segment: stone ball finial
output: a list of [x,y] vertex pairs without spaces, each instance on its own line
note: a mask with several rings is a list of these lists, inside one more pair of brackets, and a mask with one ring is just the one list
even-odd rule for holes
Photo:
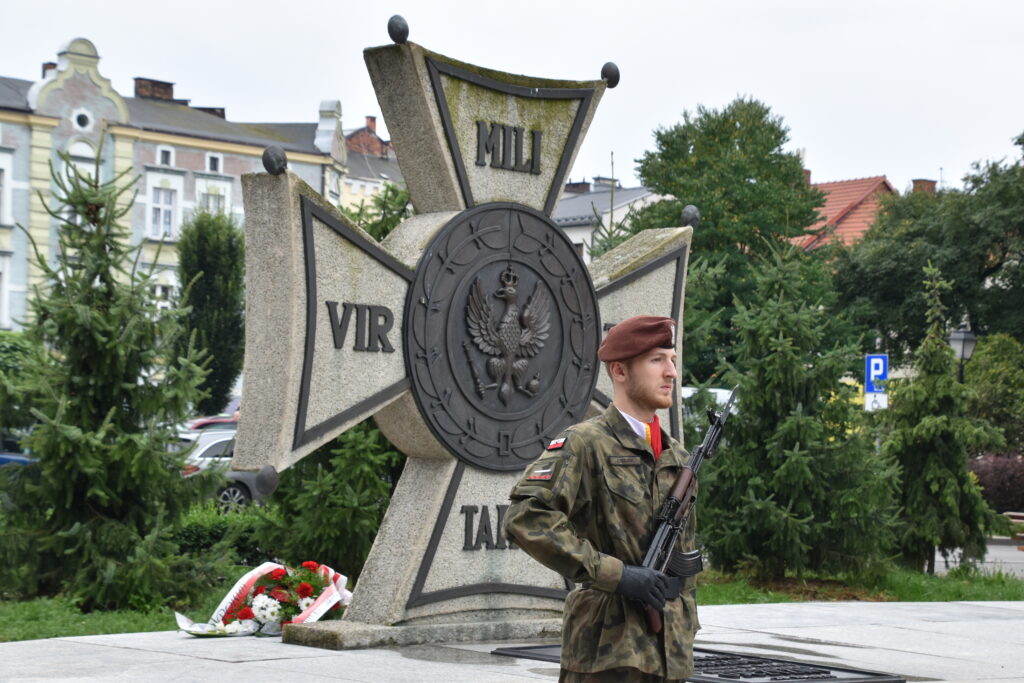
[[267,172],[273,175],[280,175],[286,170],[288,161],[287,156],[283,148],[277,145],[271,145],[266,148],[262,156],[263,165]]
[[696,206],[689,204],[682,211],[682,222],[683,226],[691,226],[696,230],[699,226],[701,218],[700,213]]
[[620,78],[620,70],[614,62],[606,62],[601,69],[601,76],[607,83],[607,88],[615,88],[619,82]]
[[409,26],[406,20],[400,15],[394,15],[389,19],[387,27],[389,35],[393,42],[397,44],[403,44],[407,41],[409,33]]
[[261,469],[256,478],[254,484],[257,493],[262,496],[268,496],[276,490],[279,484],[279,475],[275,468],[271,465],[266,465]]

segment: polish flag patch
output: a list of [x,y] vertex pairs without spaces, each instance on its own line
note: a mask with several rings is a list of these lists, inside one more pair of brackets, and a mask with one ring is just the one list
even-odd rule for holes
[[546,481],[552,478],[554,471],[554,465],[550,465],[543,468],[538,468],[532,471],[527,477],[527,481]]
[[546,448],[546,450],[555,450],[559,449],[563,447],[567,437],[561,437],[556,439],[552,440]]

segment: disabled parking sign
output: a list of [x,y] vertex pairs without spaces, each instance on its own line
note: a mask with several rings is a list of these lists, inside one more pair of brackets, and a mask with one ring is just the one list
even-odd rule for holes
[[888,358],[887,354],[866,355],[865,370],[865,386],[864,407],[867,412],[888,408],[888,398],[885,388],[885,383],[888,378]]

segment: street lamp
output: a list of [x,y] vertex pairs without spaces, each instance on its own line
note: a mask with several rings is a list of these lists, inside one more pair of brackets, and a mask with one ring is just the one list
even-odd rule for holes
[[952,331],[949,336],[948,341],[953,350],[956,357],[959,361],[958,375],[960,384],[964,381],[963,371],[965,362],[971,359],[977,342],[977,338],[975,334],[964,325],[959,329]]

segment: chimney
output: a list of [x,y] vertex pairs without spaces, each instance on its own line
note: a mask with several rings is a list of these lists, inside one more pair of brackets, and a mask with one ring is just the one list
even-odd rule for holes
[[912,179],[912,193],[920,193],[935,194],[936,191],[937,181],[926,179]]
[[804,179],[807,185],[811,185],[811,170],[804,168],[803,171]]
[[222,119],[226,119],[226,113],[224,107],[194,107],[194,109],[216,116]]
[[174,83],[145,78],[135,77],[135,97],[173,101],[174,97],[173,91],[174,87]]
[[340,100],[324,100],[320,102],[318,113],[318,122],[315,132],[314,145],[316,149],[323,153],[330,155],[344,163],[346,157],[344,150],[338,148],[342,131],[341,119],[342,115],[342,109]]
[[365,127],[371,131],[371,132],[376,133],[376,116],[371,116],[367,115],[365,118],[366,123]]
[[617,179],[609,177],[600,176],[596,176],[592,178],[592,180],[595,191],[599,188],[604,188],[609,189],[613,187],[617,188],[621,187]]
[[587,193],[591,191],[590,183],[586,181],[581,181],[573,182],[571,181],[566,183],[565,188],[566,193],[578,194]]
[[54,62],[44,62],[42,65],[42,78],[45,79],[49,73],[57,68],[57,64]]

